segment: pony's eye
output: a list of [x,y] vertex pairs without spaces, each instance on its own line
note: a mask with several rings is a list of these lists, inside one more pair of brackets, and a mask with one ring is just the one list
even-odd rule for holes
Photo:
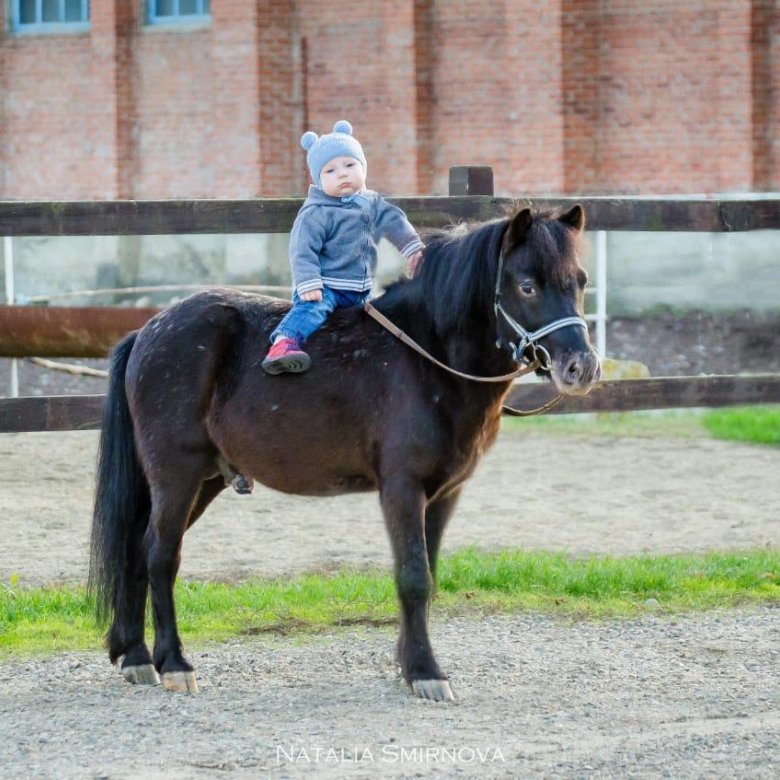
[[519,287],[521,294],[526,297],[531,297],[535,295],[536,291],[532,283],[527,280],[523,280],[525,281],[520,282]]

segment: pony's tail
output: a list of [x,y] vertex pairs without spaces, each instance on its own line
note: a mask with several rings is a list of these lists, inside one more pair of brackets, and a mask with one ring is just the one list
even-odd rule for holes
[[112,662],[122,653],[122,638],[133,603],[132,591],[143,546],[142,541],[149,519],[150,496],[149,487],[136,452],[134,432],[125,387],[125,377],[128,360],[137,336],[135,332],[125,337],[113,351],[110,364],[108,389],[104,406],[98,454],[95,500],[90,545],[90,567],[88,587],[95,598],[96,616],[99,625],[103,626],[114,613],[114,624],[107,638]]

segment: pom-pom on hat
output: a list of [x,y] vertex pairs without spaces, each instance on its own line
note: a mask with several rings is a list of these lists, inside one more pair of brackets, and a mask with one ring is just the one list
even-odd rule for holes
[[329,161],[337,157],[351,157],[357,159],[361,164],[365,173],[367,166],[366,159],[361,144],[353,137],[351,124],[345,120],[335,122],[331,133],[320,136],[311,131],[304,133],[300,142],[303,149],[307,151],[307,162],[313,182],[320,186],[320,174],[322,170]]

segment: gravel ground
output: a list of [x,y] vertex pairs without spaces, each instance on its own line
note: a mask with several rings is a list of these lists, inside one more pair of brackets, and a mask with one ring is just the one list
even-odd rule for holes
[[378,628],[293,640],[281,638],[251,639],[193,654],[202,690],[194,697],[166,694],[160,688],[130,687],[100,654],[66,654],[50,659],[0,665],[0,737],[4,778],[240,778],[316,776],[326,778],[421,777],[776,778],[780,759],[780,612],[767,608],[673,618],[647,617],[626,622],[570,623],[537,616],[435,620],[433,637],[458,699],[454,704],[435,704],[410,697],[398,679],[392,659],[392,632]]

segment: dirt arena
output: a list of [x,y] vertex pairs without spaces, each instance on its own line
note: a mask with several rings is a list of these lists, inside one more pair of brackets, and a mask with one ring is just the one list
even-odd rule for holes
[[[0,740],[4,778],[151,778],[370,777],[775,777],[780,760],[780,610],[770,607],[671,617],[652,613],[630,621],[574,622],[536,615],[444,620],[432,609],[432,634],[442,665],[450,674],[457,702],[437,705],[412,698],[398,678],[393,660],[394,630],[386,628],[339,631],[312,637],[244,638],[222,645],[190,649],[202,693],[194,697],[170,695],[157,688],[128,686],[102,653],[66,653],[50,658],[0,662]],[[575,554],[723,550],[778,545],[780,449],[714,441],[708,438],[610,438],[591,435],[585,425],[581,435],[503,433],[466,490],[446,538],[445,550],[471,544],[565,550]],[[251,497],[224,494],[185,538],[182,577],[233,579],[350,565],[389,564],[389,551],[375,495],[322,499],[286,497],[258,487]],[[0,584],[16,577],[23,586],[85,579],[96,433],[0,435]]]
[[[582,435],[502,433],[466,489],[445,537],[445,551],[472,544],[488,548],[517,547],[563,550],[576,554],[700,551],[745,548],[777,544],[780,507],[780,449],[697,438],[611,438],[589,434],[584,423]],[[286,496],[257,486],[251,497],[225,491],[185,537],[181,576],[192,579],[244,579],[355,564],[388,564],[390,552],[375,493],[323,499]],[[0,582],[16,574],[23,585],[85,580],[97,432],[0,435]]]

